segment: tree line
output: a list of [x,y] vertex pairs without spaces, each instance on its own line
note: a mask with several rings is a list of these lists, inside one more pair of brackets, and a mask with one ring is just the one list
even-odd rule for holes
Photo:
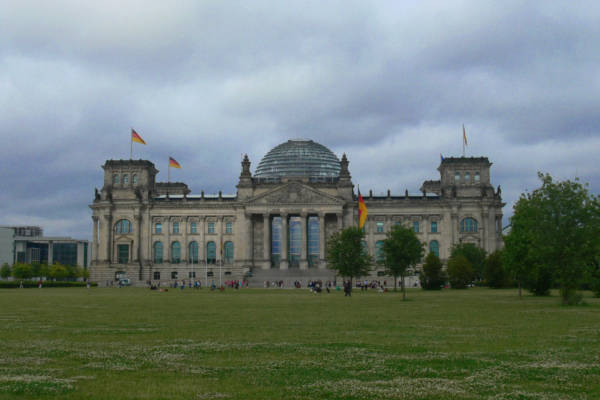
[[4,279],[11,277],[22,280],[26,280],[36,278],[43,278],[61,281],[73,280],[79,278],[83,278],[87,279],[89,276],[89,271],[79,266],[64,265],[59,263],[56,263],[51,265],[36,263],[31,264],[21,263],[15,263],[12,267],[5,263],[0,268],[0,277]]
[[[440,259],[432,252],[427,253],[418,277],[424,290],[439,290],[447,286],[456,289],[464,289],[472,285],[479,285],[494,288],[519,287],[519,298],[523,288],[538,296],[549,295],[552,288],[559,289],[563,304],[579,304],[583,298],[579,290],[591,290],[600,298],[600,198],[589,193],[588,185],[576,181],[554,181],[550,175],[540,173],[541,187],[530,193],[523,193],[514,207],[510,232],[504,238],[505,248],[487,255],[483,249],[469,243],[458,244],[453,247],[445,270]],[[423,261],[425,244],[421,243],[413,230],[402,226],[395,226],[388,232],[383,244],[383,256],[375,263],[385,268],[385,273],[394,277],[394,291],[398,280],[405,300],[404,279],[409,271]],[[327,259],[329,267],[350,279],[368,275],[374,260],[362,246],[365,233],[357,227],[350,227],[332,235],[327,244]]]

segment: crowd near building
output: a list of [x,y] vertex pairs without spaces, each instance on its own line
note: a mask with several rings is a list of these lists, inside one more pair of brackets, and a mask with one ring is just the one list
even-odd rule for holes
[[88,241],[83,239],[75,239],[68,237],[48,237],[43,235],[43,229],[38,226],[0,226],[0,265],[4,264],[13,265],[17,263],[33,264],[37,263],[50,265],[55,263],[86,268],[90,265],[91,255],[89,251]]
[[[145,160],[107,160],[103,166],[104,181],[91,206],[93,213],[93,239],[91,279],[101,284],[125,278],[138,285],[153,283],[169,284],[178,280],[206,281],[235,280],[251,277],[261,283],[265,280],[294,280],[335,279],[335,272],[328,270],[326,260],[326,240],[332,233],[349,226],[356,226],[358,217],[357,192],[351,178],[348,159],[344,153],[340,159],[328,148],[311,140],[290,140],[275,147],[264,156],[252,174],[249,156],[243,157],[236,195],[192,193],[184,182],[156,182],[157,170],[152,162]],[[472,243],[491,253],[501,247],[502,200],[500,190],[491,186],[490,163],[486,157],[443,158],[438,168],[440,179],[424,181],[418,194],[401,193],[376,196],[371,191],[362,194],[368,210],[364,246],[376,261],[382,257],[382,244],[387,232],[396,224],[412,227],[428,252],[435,252],[444,262],[449,257],[451,246],[460,243]],[[370,275],[366,279],[393,282],[393,278],[385,276],[382,268],[374,264]],[[419,284],[415,274],[409,284]]]

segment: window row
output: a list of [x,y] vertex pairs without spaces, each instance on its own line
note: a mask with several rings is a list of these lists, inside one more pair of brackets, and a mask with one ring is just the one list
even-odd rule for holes
[[[159,271],[154,271],[153,274],[153,280],[161,280],[161,272]],[[174,280],[179,279],[178,272],[179,271],[171,271],[170,277]],[[192,279],[196,278],[196,271],[188,271],[188,279]],[[206,273],[206,277],[214,277],[214,272],[212,271],[207,271]],[[232,275],[232,271],[224,271],[223,275],[228,276]],[[199,276],[203,276],[203,273],[202,275]]]
[[[222,253],[221,253],[224,264],[232,264],[234,259],[234,245],[232,241],[228,241],[223,244]],[[188,262],[192,264],[199,264],[199,244],[195,241],[191,241],[188,246]],[[206,244],[206,264],[215,264],[217,259],[216,256],[217,247],[215,242],[211,241]],[[153,244],[153,260],[155,264],[162,264],[164,260],[163,242],[158,241]],[[171,243],[170,253],[171,263],[176,264],[181,263],[181,244],[177,241]]]
[[[385,223],[382,221],[376,221],[376,228],[375,232],[378,233],[385,233]],[[412,227],[413,231],[417,233],[421,232],[421,225],[419,221],[413,221],[412,223]],[[436,221],[431,221],[430,226],[430,233],[438,233],[438,222]],[[399,226],[403,225],[402,222],[398,221],[399,222],[395,222],[395,225]],[[363,232],[365,230],[364,226],[363,228]]]
[[[124,186],[129,185],[129,174],[113,174],[113,185],[117,185],[121,184]],[[131,177],[131,182],[133,185],[137,185],[138,181],[138,175],[136,174],[132,174]]]
[[480,173],[476,171],[473,175],[473,179],[471,179],[471,173],[469,172],[464,172],[462,175],[461,172],[457,171],[456,173],[455,171],[455,178],[454,176],[455,183],[479,183],[480,181]]
[[[192,233],[193,234],[198,233],[198,222],[189,222],[189,229],[188,233]],[[215,228],[215,222],[207,222],[206,227],[206,233],[212,234],[216,233]],[[180,233],[180,222],[171,222],[171,233]],[[225,234],[233,234],[233,222],[227,221],[225,224]],[[154,224],[154,234],[161,234],[163,230],[163,225],[159,222]]]

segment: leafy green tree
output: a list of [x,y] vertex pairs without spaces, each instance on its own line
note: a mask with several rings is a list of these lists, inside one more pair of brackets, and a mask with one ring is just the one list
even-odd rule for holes
[[466,289],[470,283],[474,280],[474,274],[472,266],[468,259],[462,254],[459,254],[455,256],[450,258],[448,262],[447,272],[451,288],[456,289]]
[[584,278],[598,253],[600,237],[600,199],[589,193],[587,184],[581,184],[578,180],[554,181],[550,175],[538,173],[542,186],[531,193],[523,194],[514,207],[514,214],[511,220],[512,229],[505,242],[505,252],[510,263],[522,264],[516,269],[523,269],[523,282],[536,294],[547,293],[552,284],[558,284],[563,304],[577,303],[580,298],[576,292],[583,282]]
[[6,279],[11,276],[11,269],[8,263],[4,263],[0,269],[0,277],[4,279]]
[[429,252],[425,260],[422,270],[419,275],[421,285],[424,290],[441,290],[447,279],[447,277],[443,270],[441,261],[434,252]]
[[32,265],[31,263],[32,269],[32,276],[35,277],[41,277],[41,264],[39,263],[33,263]]
[[494,288],[500,288],[508,286],[508,278],[506,273],[503,267],[502,256],[502,251],[495,251],[487,256],[484,267],[483,274],[483,278],[487,286]]
[[368,274],[372,260],[369,254],[362,248],[362,241],[364,237],[364,232],[357,227],[349,227],[333,234],[327,241],[327,262],[329,268],[335,270],[342,276],[350,278],[350,282],[352,285],[352,279]]
[[57,280],[64,280],[68,277],[70,272],[66,266],[57,263],[49,267],[49,276],[54,279]]
[[404,281],[408,268],[416,266],[423,259],[424,250],[423,245],[416,236],[414,230],[400,225],[396,225],[387,233],[387,237],[383,242],[382,251],[383,249],[383,263],[387,274],[394,276],[394,290],[397,291],[397,281],[399,276],[401,280],[401,288],[404,301],[406,297],[406,294]]
[[42,264],[40,268],[40,276],[43,277],[49,278],[50,277],[50,273],[49,266],[46,264]]
[[462,243],[454,246],[451,250],[451,257],[455,257],[461,254],[469,261],[473,269],[474,273],[474,279],[481,280],[483,276],[483,270],[485,265],[486,255],[485,250],[471,243]]
[[31,279],[33,276],[33,269],[31,265],[27,264],[18,263],[14,265],[13,264],[12,272],[13,276],[18,279]]

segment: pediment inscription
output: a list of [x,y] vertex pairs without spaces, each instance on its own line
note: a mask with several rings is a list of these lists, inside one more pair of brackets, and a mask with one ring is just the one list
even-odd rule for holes
[[278,204],[329,204],[336,205],[340,203],[337,199],[324,193],[320,193],[312,189],[297,183],[291,183],[259,197],[250,201],[250,203],[257,204],[280,205]]

